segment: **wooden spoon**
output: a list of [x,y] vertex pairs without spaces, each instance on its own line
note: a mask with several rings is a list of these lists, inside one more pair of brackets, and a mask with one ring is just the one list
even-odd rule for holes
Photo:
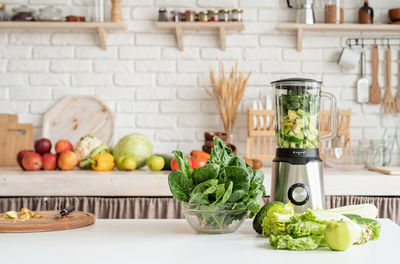
[[387,113],[394,113],[396,112],[395,108],[395,104],[393,96],[391,90],[391,52],[390,47],[388,47],[386,55],[387,61],[386,78],[387,76],[387,90],[384,97],[384,103],[383,101],[384,107],[384,112]]
[[399,82],[399,86],[397,90],[397,93],[395,99],[395,103],[397,112],[400,112],[400,50],[399,52],[399,62],[398,66]]
[[370,92],[370,103],[373,104],[381,104],[381,88],[379,87],[378,76],[378,70],[379,62],[378,53],[378,49],[377,45],[374,45],[373,48],[372,61],[373,77],[373,81]]

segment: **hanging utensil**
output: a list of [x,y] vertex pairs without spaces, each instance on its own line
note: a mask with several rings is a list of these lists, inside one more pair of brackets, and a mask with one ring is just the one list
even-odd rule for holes
[[370,92],[370,103],[373,104],[381,104],[381,88],[379,87],[378,74],[379,61],[378,52],[378,46],[375,44],[373,47],[372,60],[373,80]]
[[387,88],[387,90],[384,97],[384,103],[383,101],[384,107],[384,113],[395,113],[395,104],[393,96],[391,90],[391,50],[389,44],[388,47],[386,55],[387,63],[386,68]]
[[369,98],[369,81],[366,77],[366,57],[365,53],[364,44],[362,44],[361,61],[361,77],[357,82],[357,101],[360,103],[368,103],[370,99]]
[[399,62],[398,67],[399,83],[399,86],[397,90],[397,93],[395,99],[395,103],[397,112],[400,112],[400,50],[399,52],[399,60],[398,58]]

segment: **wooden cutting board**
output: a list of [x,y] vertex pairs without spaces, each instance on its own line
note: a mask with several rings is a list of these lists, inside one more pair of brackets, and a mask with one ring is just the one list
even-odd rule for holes
[[33,126],[30,124],[18,124],[18,119],[17,115],[0,114],[0,149],[5,151],[0,151],[0,166],[17,166],[16,156],[19,151],[23,149],[33,149]]
[[109,145],[113,145],[115,129],[115,117],[113,112],[102,102],[96,96],[66,96],[58,102],[44,115],[43,124],[42,137],[50,139],[55,144],[58,140],[65,139],[69,140],[73,145],[77,143],[81,137],[88,135],[92,135],[97,137]]
[[32,218],[28,220],[24,221],[15,220],[11,219],[0,220],[0,233],[20,233],[39,232],[43,232],[65,230],[78,228],[87,226],[92,225],[95,221],[95,215],[88,213],[79,211],[75,211],[66,216],[62,217],[58,219],[54,219],[54,216],[58,214],[59,211],[38,211],[33,213],[38,213],[44,216],[43,218]]
[[394,167],[368,167],[369,170],[379,172],[384,174],[393,175],[400,175],[400,167],[392,166]]

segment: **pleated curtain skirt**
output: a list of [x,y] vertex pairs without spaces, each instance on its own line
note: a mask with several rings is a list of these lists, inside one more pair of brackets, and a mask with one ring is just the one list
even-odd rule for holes
[[[19,210],[24,207],[33,210],[60,210],[70,205],[75,205],[76,210],[89,212],[95,214],[98,219],[172,219],[183,218],[181,203],[171,197],[85,197],[75,196],[73,197],[0,197],[0,212],[12,210]],[[367,203],[373,203],[379,210],[378,218],[388,218],[400,225],[400,197],[355,196],[326,196],[326,207],[331,208],[348,205]],[[265,197],[265,203],[269,199]]]

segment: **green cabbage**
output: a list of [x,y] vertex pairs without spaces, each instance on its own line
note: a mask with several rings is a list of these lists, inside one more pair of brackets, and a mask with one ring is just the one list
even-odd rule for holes
[[152,144],[148,138],[141,134],[135,133],[123,137],[119,141],[114,147],[113,152],[114,156],[116,160],[122,156],[127,156],[132,157],[136,160],[137,164],[137,168],[140,168],[146,165],[146,161],[152,154],[153,147]]

